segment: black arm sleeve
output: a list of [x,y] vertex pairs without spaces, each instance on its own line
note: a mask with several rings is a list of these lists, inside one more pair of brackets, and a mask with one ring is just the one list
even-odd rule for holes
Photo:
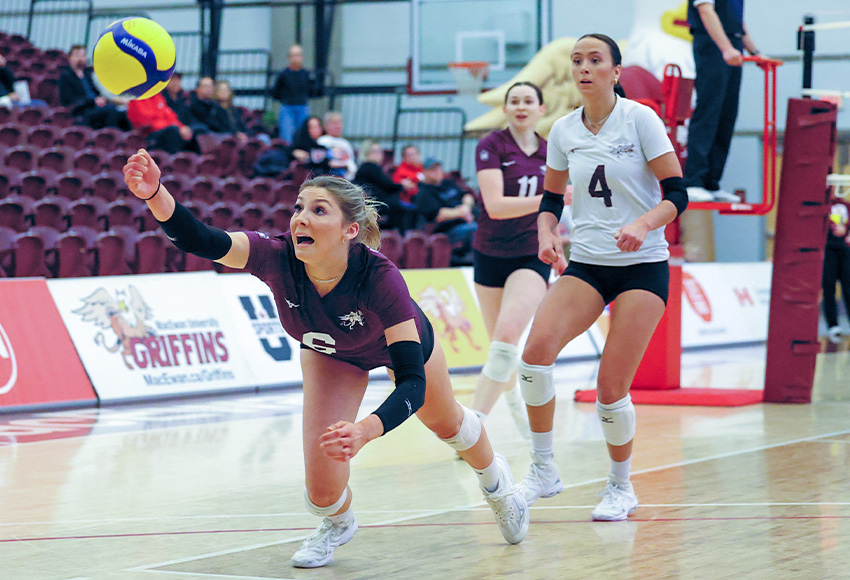
[[539,213],[548,212],[553,214],[559,222],[563,212],[564,204],[564,196],[545,190],[540,204]]
[[395,389],[378,409],[373,414],[377,415],[382,422],[385,434],[401,424],[420,408],[424,404],[425,394],[425,380],[424,357],[421,344],[414,341],[399,341],[388,346],[392,367],[395,374]]
[[176,201],[176,206],[172,216],[164,222],[159,222],[164,232],[177,248],[185,252],[194,254],[200,257],[212,260],[217,260],[225,256],[229,251],[232,245],[232,240],[226,232],[218,228],[208,226],[197,220],[190,210]]
[[660,182],[663,193],[663,198],[671,202],[676,207],[677,213],[677,217],[683,213],[687,207],[689,202],[687,190],[682,177],[675,176],[664,179]]

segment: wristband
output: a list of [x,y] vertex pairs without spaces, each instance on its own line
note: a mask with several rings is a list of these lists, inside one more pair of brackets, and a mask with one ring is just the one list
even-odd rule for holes
[[148,198],[142,198],[143,201],[148,201],[152,199],[159,193],[161,186],[161,179],[158,184],[158,186],[154,194],[152,195]]

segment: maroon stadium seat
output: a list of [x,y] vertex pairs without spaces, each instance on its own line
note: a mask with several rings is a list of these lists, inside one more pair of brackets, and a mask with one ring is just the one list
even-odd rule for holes
[[73,153],[71,149],[63,146],[54,146],[41,151],[36,162],[38,168],[46,168],[58,173],[62,173],[66,171],[70,168],[70,164]]
[[247,193],[248,182],[242,176],[230,176],[222,179],[221,184],[221,199],[231,202],[242,203],[249,200],[243,198]]
[[37,156],[37,148],[25,145],[20,145],[10,148],[5,157],[5,165],[9,166],[22,172],[30,171],[34,169]]
[[240,223],[240,229],[248,231],[265,231],[266,227],[266,216],[269,208],[264,204],[260,204],[253,202],[248,202],[241,207],[238,212],[237,217]]
[[404,268],[413,269],[428,268],[428,239],[425,233],[417,231],[411,231],[406,234],[403,241],[403,249],[402,262]]
[[251,177],[253,174],[253,166],[259,156],[268,146],[263,142],[258,139],[254,138],[243,143],[239,151],[238,171],[245,177]]
[[117,226],[128,226],[138,230],[138,225],[134,219],[137,209],[136,205],[132,200],[124,198],[120,198],[108,203],[107,208],[107,219],[109,228],[113,228]]
[[195,200],[202,200],[208,203],[213,203],[217,201],[220,193],[220,182],[217,178],[204,175],[200,175],[191,181],[188,187],[191,191],[191,198]]
[[12,274],[12,258],[15,240],[19,232],[4,226],[0,226],[0,276],[6,277]]
[[210,225],[226,231],[232,229],[234,216],[234,210],[228,203],[221,201],[209,206],[208,213],[210,220]]
[[149,131],[147,129],[140,128],[124,133],[124,148],[129,151],[136,152],[138,149],[146,147],[146,137]]
[[291,205],[283,203],[278,203],[271,207],[268,216],[269,219],[273,228],[280,231],[285,232],[290,231],[290,223],[293,213],[293,208]]
[[92,148],[87,148],[77,152],[74,156],[72,163],[72,167],[92,174],[96,174],[102,170],[103,163],[100,151]]
[[147,232],[142,234],[136,239],[135,246],[136,259],[135,260],[135,272],[139,274],[161,273],[166,271],[166,243],[170,243],[159,232]]
[[396,230],[386,230],[381,232],[381,246],[380,251],[397,266],[401,268],[401,261],[403,250],[403,244],[401,236]]
[[24,197],[16,194],[0,200],[0,226],[10,228],[20,233],[27,229],[27,217],[31,212],[31,208],[33,204],[33,200]]
[[[63,107],[52,106],[46,118],[46,122],[58,129],[64,129],[73,126],[75,120],[71,112]],[[54,104],[55,106],[58,102]]]
[[452,250],[452,244],[448,236],[443,233],[438,233],[429,235],[429,267],[434,268],[447,268],[451,266]]
[[44,171],[40,172],[34,171],[29,171],[21,173],[14,177],[10,185],[18,194],[33,200],[38,200],[44,197],[48,194],[48,190],[52,187],[55,177],[55,173]]
[[161,183],[165,186],[168,192],[177,199],[181,201],[191,197],[191,190],[187,177],[179,174],[171,174],[161,179]]
[[192,178],[198,175],[198,165],[200,158],[195,152],[182,151],[171,156],[168,164],[171,174],[178,174]]
[[91,247],[85,237],[72,230],[61,234],[57,242],[56,250],[57,254],[57,278],[63,278],[92,276],[92,266]]
[[91,177],[90,181],[90,185],[92,189],[92,195],[97,198],[110,202],[116,199],[118,189],[124,185],[123,174],[118,172],[110,171],[102,171]]
[[126,164],[129,157],[130,153],[122,149],[108,153],[103,158],[104,170],[114,172],[119,172],[123,174],[123,168]]
[[77,170],[71,170],[57,175],[55,181],[56,195],[60,196],[70,201],[76,201],[84,196],[84,185],[88,180],[88,174]]
[[[60,102],[58,88],[58,79],[51,76],[48,73],[34,83],[34,97],[44,101],[51,107],[59,106]],[[45,69],[44,73],[47,73],[47,66],[45,62]],[[52,115],[51,120],[52,123]]]
[[[27,127],[14,123],[7,123],[0,126],[0,141],[10,147],[14,147],[18,145],[24,144]],[[8,109],[0,107],[3,111]]]
[[108,231],[99,234],[96,242],[97,258],[97,275],[104,276],[127,275],[132,273],[126,258],[126,242],[124,237],[114,231]]
[[48,196],[36,202],[34,209],[34,224],[37,226],[47,226],[55,229],[61,231],[66,229],[65,216],[71,203],[63,198],[56,196]]
[[16,277],[50,277],[51,275],[46,262],[46,250],[44,241],[38,234],[26,232],[20,234],[16,237],[15,244],[13,251],[13,275]]
[[121,130],[111,127],[106,127],[95,131],[93,139],[93,148],[106,152],[111,152],[123,148],[124,134]]
[[27,134],[26,140],[28,144],[43,148],[48,148],[53,146],[57,138],[55,129],[49,125],[40,125],[28,128],[26,132]]
[[[27,108],[15,109],[15,117],[18,123],[20,123],[31,126],[42,124],[45,120],[45,110],[40,107],[31,107]],[[22,75],[21,80],[26,79]]]
[[294,203],[294,199],[290,200],[275,199],[275,193],[280,184],[275,179],[266,177],[258,177],[251,180],[247,185],[247,197],[246,201],[253,201],[259,203],[273,204],[279,201],[285,201],[288,203]]
[[72,229],[78,226],[86,226],[101,231],[103,230],[102,224],[98,223],[98,217],[104,214],[100,211],[100,204],[92,197],[86,196],[71,203],[68,214],[70,219],[70,225]]
[[77,152],[88,147],[93,139],[92,130],[84,126],[69,126],[61,130],[60,135],[60,139],[63,145],[71,148]]

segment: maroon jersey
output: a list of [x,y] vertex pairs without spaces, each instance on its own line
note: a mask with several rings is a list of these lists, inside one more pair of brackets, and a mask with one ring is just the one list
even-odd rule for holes
[[347,269],[335,288],[322,297],[307,276],[302,262],[296,258],[290,232],[272,239],[258,232],[247,232],[250,244],[250,252],[246,270],[265,282],[274,295],[283,329],[305,347],[350,363],[364,370],[391,365],[388,349],[384,333],[385,329],[410,319],[415,319],[419,333],[423,335],[422,321],[399,270],[386,257],[362,244],[354,244],[350,250]]
[[[529,156],[522,151],[513,138],[508,128],[488,134],[478,144],[476,151],[476,171],[487,169],[499,169],[503,172],[504,197],[518,197],[542,195],[544,191],[543,184],[546,165],[547,143],[543,138],[538,136],[539,146],[536,152]],[[473,248],[484,254],[496,257],[516,257],[538,254],[537,225],[537,212],[516,218],[496,220],[491,218],[484,207],[478,218],[478,226],[473,243]]]

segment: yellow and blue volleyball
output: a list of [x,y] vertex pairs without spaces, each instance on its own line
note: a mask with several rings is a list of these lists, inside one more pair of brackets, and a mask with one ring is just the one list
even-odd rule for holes
[[92,59],[95,73],[105,89],[116,95],[133,99],[147,99],[159,93],[165,88],[175,69],[176,55],[174,43],[167,31],[160,24],[145,18],[133,17],[119,20],[113,23],[101,34],[94,48]]

